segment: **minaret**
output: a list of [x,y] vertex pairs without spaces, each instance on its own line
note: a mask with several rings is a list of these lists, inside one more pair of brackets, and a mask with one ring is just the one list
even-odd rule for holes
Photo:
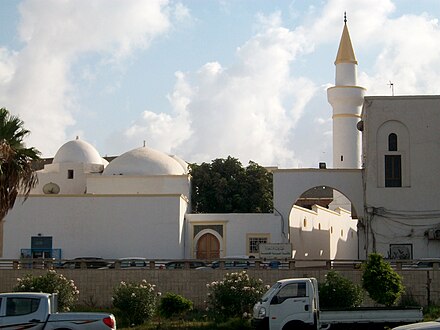
[[357,63],[347,26],[347,20],[344,13],[344,26],[335,63],[336,69],[336,73],[335,86],[328,88],[327,92],[328,100],[333,109],[333,168],[361,168],[362,164],[361,159],[361,133],[357,128],[357,124],[360,120],[361,116],[361,108],[364,100],[365,88],[357,86]]

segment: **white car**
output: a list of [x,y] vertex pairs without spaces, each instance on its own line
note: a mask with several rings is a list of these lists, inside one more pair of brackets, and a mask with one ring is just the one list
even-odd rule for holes
[[434,321],[415,323],[409,324],[393,328],[393,330],[411,330],[415,329],[422,330],[426,329],[435,330],[440,330],[440,319],[438,319]]

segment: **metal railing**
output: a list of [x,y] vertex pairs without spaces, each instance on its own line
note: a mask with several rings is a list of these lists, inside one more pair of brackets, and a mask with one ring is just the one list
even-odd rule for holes
[[[363,262],[362,260],[324,260],[312,259],[302,260],[298,259],[266,260],[254,258],[237,260],[225,259],[219,259],[214,262],[205,260],[188,259],[174,260],[167,260],[143,259],[141,263],[140,258],[130,262],[125,259],[76,258],[72,259],[40,258],[21,258],[19,259],[0,259],[0,269],[107,269],[148,269],[152,270],[165,269],[173,270],[180,269],[229,269],[233,270],[248,269],[265,269],[270,270],[275,269],[284,270],[307,269],[347,270],[360,269]],[[395,270],[440,270],[440,259],[427,261],[423,259],[417,260],[387,260]],[[172,262],[173,266],[169,267]]]

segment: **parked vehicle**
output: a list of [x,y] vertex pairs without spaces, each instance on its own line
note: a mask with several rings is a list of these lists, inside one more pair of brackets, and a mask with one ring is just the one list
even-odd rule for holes
[[0,329],[35,329],[56,330],[60,329],[79,330],[111,330],[116,329],[116,322],[113,314],[101,313],[57,313],[56,294],[38,293],[4,293],[0,295]]
[[[173,261],[165,263],[165,267],[167,269],[184,269],[185,267],[185,261]],[[189,264],[189,268],[192,269],[203,268],[207,267],[206,263],[201,261],[187,261]]]
[[429,270],[434,268],[434,264],[437,264],[437,266],[439,265],[440,261],[439,259],[425,258],[421,258],[423,259],[420,259],[414,263],[412,265],[413,268],[422,269],[427,269]]
[[118,267],[121,269],[144,269],[149,268],[149,264],[147,259],[139,257],[129,257],[125,258],[122,258],[115,261],[100,269],[114,269]]
[[440,319],[438,319],[434,321],[424,322],[414,323],[401,326],[391,329],[394,330],[428,330],[426,329],[433,330],[440,330]]
[[421,308],[405,308],[401,309],[393,308],[363,308],[344,310],[321,310],[319,305],[318,284],[316,278],[298,278],[294,279],[285,279],[277,282],[265,293],[260,301],[254,306],[253,313],[253,324],[257,329],[286,330],[301,328],[320,329],[327,329],[333,326],[347,326],[357,324],[370,325],[393,326],[421,321],[423,317]]
[[245,256],[241,257],[226,257],[221,260],[212,262],[211,267],[215,269],[220,268],[220,262],[224,262],[224,269],[248,269],[255,266],[254,262],[251,262],[249,257]]
[[83,267],[87,268],[88,269],[98,269],[104,267],[105,267],[109,264],[103,258],[97,257],[77,257],[70,261],[65,261],[67,262],[62,263],[61,268],[70,269],[79,269]]

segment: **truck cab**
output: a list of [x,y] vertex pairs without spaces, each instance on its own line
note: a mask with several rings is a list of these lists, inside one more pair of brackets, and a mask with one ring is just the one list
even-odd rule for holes
[[28,292],[16,292],[12,293],[0,293],[0,329],[26,329],[65,330],[116,330],[116,322],[113,314],[103,313],[57,313],[57,295],[55,294]]
[[317,290],[318,284],[316,278],[299,278],[297,279],[291,279],[281,280],[277,282],[267,291],[259,302],[254,306],[253,313],[253,320],[254,326],[258,329],[281,330],[285,330],[302,328],[319,329],[319,299]]
[[52,295],[48,294],[16,293],[10,294],[12,295],[4,294],[0,296],[0,328],[5,328],[9,326],[20,324],[23,326],[32,326],[32,329],[42,329],[48,316],[55,311],[56,306]]

